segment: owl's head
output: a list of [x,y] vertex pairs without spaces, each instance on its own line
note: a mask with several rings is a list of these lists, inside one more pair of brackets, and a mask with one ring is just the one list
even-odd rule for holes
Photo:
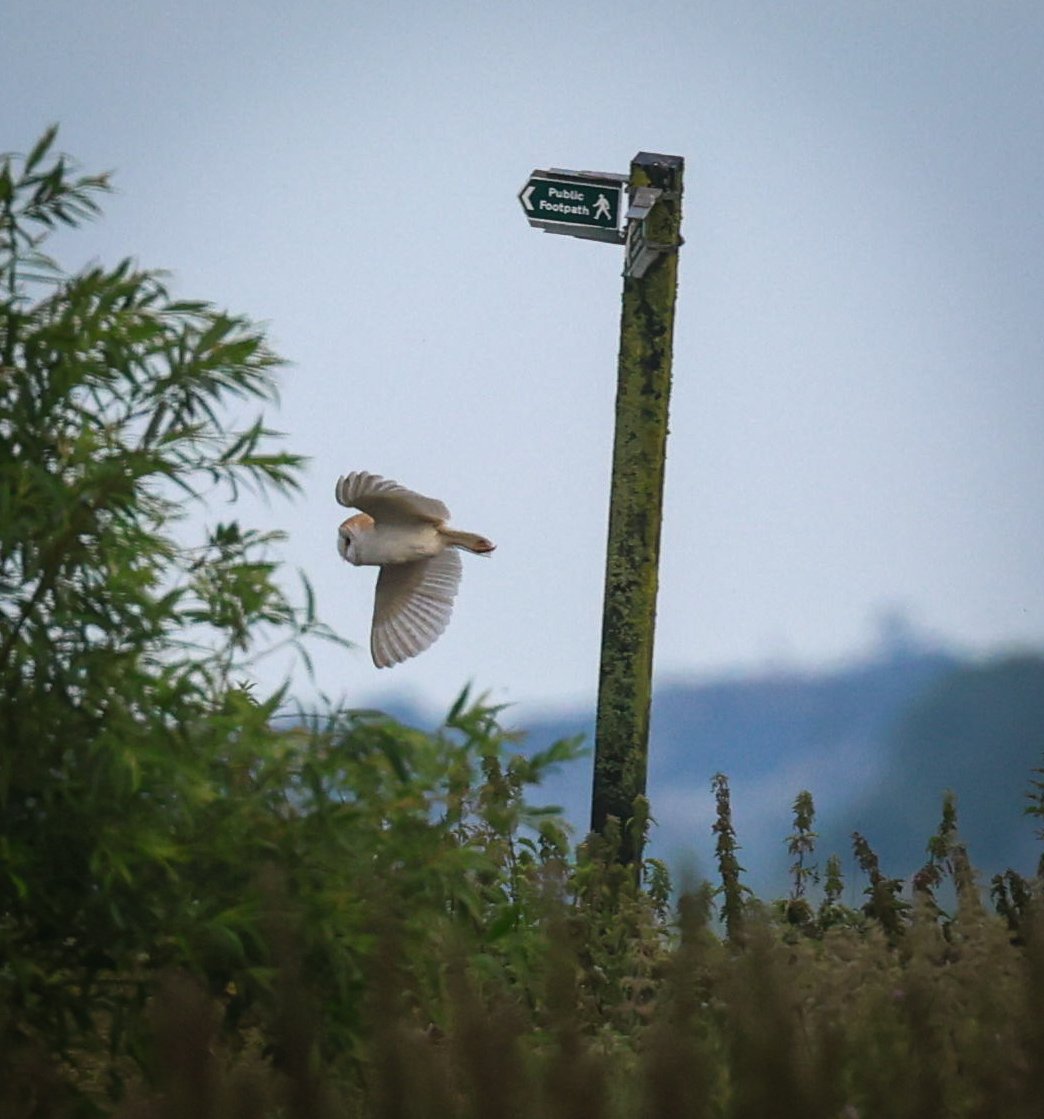
[[356,565],[363,563],[359,547],[360,537],[367,532],[372,531],[374,524],[373,518],[361,513],[346,519],[338,528],[338,552],[344,560]]

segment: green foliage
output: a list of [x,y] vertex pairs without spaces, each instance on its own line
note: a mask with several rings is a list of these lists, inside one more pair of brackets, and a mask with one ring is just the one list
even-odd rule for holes
[[792,885],[790,895],[785,904],[784,911],[786,918],[793,926],[806,927],[813,922],[813,911],[806,895],[809,886],[818,882],[818,870],[808,862],[814,854],[817,835],[813,828],[815,813],[814,802],[810,792],[802,790],[793,802],[794,823],[793,832],[786,842],[788,852],[794,860],[790,868]]
[[[170,960],[192,961],[219,950],[242,955],[244,944],[235,920],[220,920],[223,876],[234,879],[236,833],[261,840],[248,813],[261,807],[286,748],[269,727],[281,695],[258,701],[232,683],[272,630],[291,643],[322,631],[309,610],[297,610],[275,582],[270,547],[280,537],[219,523],[196,548],[181,544],[172,531],[187,506],[223,484],[233,496],[243,482],[276,493],[297,489],[300,458],[269,447],[272,435],[259,419],[238,430],[222,419],[227,401],[272,400],[277,359],[253,325],[202,303],[173,302],[157,275],[130,265],[65,274],[42,250],[50,231],[94,214],[106,176],[76,176],[65,157],[51,157],[52,129],[23,161],[7,156],[0,165],[0,722],[4,730],[0,777],[3,830],[0,855],[0,985],[18,1012],[16,1033],[43,1036],[63,1052],[101,1012],[111,1020],[110,1041],[119,1042],[128,1009],[144,1000],[137,976]],[[225,800],[248,775],[263,792],[256,804]],[[200,870],[211,896],[200,897]]]
[[831,928],[843,926],[858,926],[858,916],[840,901],[844,894],[844,881],[841,858],[833,853],[826,861],[823,876],[823,892],[816,918],[817,927],[824,932]]
[[727,935],[730,940],[739,940],[742,934],[745,898],[751,892],[739,879],[744,870],[738,859],[739,846],[732,821],[729,783],[726,775],[719,773],[712,778],[712,789],[715,795],[716,807],[716,818],[711,830],[716,836],[716,855],[721,883],[715,893],[722,898],[722,913]]
[[901,898],[903,883],[901,879],[886,876],[881,870],[879,860],[867,839],[858,832],[852,834],[853,852],[858,864],[870,880],[865,892],[868,899],[862,908],[866,916],[877,922],[889,938],[895,942],[905,930],[904,918],[910,905]]

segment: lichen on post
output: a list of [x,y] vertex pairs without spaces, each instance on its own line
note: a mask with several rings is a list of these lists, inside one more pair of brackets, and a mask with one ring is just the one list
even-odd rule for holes
[[[640,275],[624,274],[615,423],[591,821],[592,831],[602,833],[610,816],[625,824],[633,814],[635,798],[645,795],[662,502],[667,435],[681,214],[683,159],[679,157],[640,152],[631,163],[629,190],[633,201],[639,188],[650,187],[660,192],[643,222],[644,243],[655,258]],[[641,836],[624,826],[621,860],[634,863],[641,858]]]

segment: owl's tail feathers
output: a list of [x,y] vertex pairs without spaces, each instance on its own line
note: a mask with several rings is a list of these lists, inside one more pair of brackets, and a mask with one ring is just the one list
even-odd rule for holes
[[473,533],[452,529],[444,528],[440,530],[450,545],[461,548],[477,554],[488,554],[495,550],[495,544],[486,538]]

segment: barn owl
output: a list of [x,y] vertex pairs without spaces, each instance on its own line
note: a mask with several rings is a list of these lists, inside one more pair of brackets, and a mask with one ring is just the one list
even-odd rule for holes
[[338,550],[343,559],[353,564],[379,566],[371,636],[371,655],[377,668],[391,667],[427,649],[447,627],[463,569],[458,548],[484,555],[493,552],[495,545],[485,537],[447,527],[450,512],[442,501],[420,495],[391,480],[365,472],[352,472],[338,479],[335,495],[341,505],[362,510],[339,525]]

